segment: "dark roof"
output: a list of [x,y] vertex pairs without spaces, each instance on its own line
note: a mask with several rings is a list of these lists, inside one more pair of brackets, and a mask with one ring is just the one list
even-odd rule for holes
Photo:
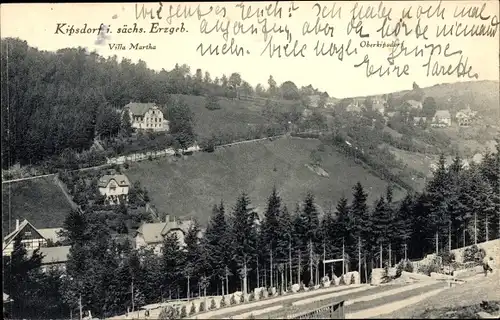
[[138,116],[144,116],[144,115],[147,111],[157,105],[154,103],[139,103],[131,102],[128,104],[123,108],[128,109],[129,109],[132,114]]
[[111,180],[115,180],[118,185],[121,186],[129,186],[130,184],[129,180],[126,175],[120,174],[117,174],[113,175],[105,175],[100,178],[98,182],[98,187],[102,187],[103,188],[107,187],[107,186]]

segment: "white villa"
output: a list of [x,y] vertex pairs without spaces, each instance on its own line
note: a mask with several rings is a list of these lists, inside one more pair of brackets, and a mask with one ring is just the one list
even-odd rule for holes
[[128,112],[130,119],[132,127],[139,130],[168,131],[169,129],[169,122],[164,119],[164,115],[158,106],[154,103],[139,103],[131,102],[124,107],[123,112]]
[[470,126],[472,123],[477,113],[477,111],[472,111],[469,106],[465,109],[462,109],[456,113],[455,117],[460,127],[461,126]]
[[432,120],[432,122],[431,126],[436,127],[447,127],[451,126],[451,115],[449,111],[450,110],[437,110]]
[[105,175],[100,178],[98,182],[98,188],[101,195],[105,196],[107,201],[111,204],[119,204],[121,199],[127,201],[130,185],[129,179],[125,175],[121,174],[117,174],[113,175]]

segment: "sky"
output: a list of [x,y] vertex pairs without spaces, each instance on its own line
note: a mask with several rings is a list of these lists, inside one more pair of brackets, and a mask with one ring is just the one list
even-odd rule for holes
[[[452,75],[428,76],[426,68],[422,66],[429,58],[432,44],[435,48],[442,45],[442,53],[436,48],[431,58],[432,64],[456,67],[460,59],[473,69],[469,74],[478,73],[478,80],[499,80],[499,68],[498,1],[415,1],[357,2],[353,1],[335,2],[321,1],[321,11],[315,1],[297,1],[293,2],[244,2],[244,10],[239,6],[240,2],[218,3],[162,3],[161,20],[136,18],[142,7],[157,12],[160,3],[46,4],[6,4],[1,6],[1,37],[17,37],[42,50],[54,51],[61,48],[82,46],[106,56],[126,57],[133,61],[144,60],[150,68],[171,70],[177,63],[190,65],[192,74],[198,68],[209,72],[213,78],[237,72],[253,86],[259,83],[266,85],[271,74],[278,84],[289,80],[300,86],[312,85],[322,91],[327,91],[330,96],[339,98],[379,94],[410,89],[415,81],[421,88],[438,84],[474,79],[458,78],[456,72]],[[271,35],[265,40],[262,32],[263,20],[269,29],[287,29],[290,38],[289,52],[297,40],[295,51],[299,57],[276,57],[270,57],[269,50],[265,50]],[[409,9],[411,16],[401,20],[409,28],[415,29],[419,20],[421,30],[427,26],[426,40],[416,37],[414,32],[409,35],[388,36],[383,40],[377,30],[384,22],[383,15],[391,11],[389,25],[393,28],[402,16],[402,9]],[[449,36],[436,38],[436,28],[445,24],[449,27],[458,23],[469,26],[478,25],[493,28],[496,33],[491,37]],[[417,46],[425,51],[422,56],[396,57],[393,67],[386,61],[392,50],[399,52],[402,47],[390,48],[362,47],[367,41],[372,44],[382,41],[389,45],[397,40],[410,51]],[[234,38],[234,43],[244,49],[244,55],[202,55],[197,51],[198,45],[220,47],[226,42],[223,36],[225,25],[228,29],[227,46]],[[352,31],[348,36],[347,29],[353,15],[352,8],[359,12],[364,13],[371,8],[374,14],[379,13],[379,17],[362,19],[363,33],[370,33],[369,38],[361,38]],[[79,29],[86,24],[88,28],[99,28],[101,24],[108,26],[112,33],[101,32],[101,38],[96,34],[56,34],[57,23],[66,24],[60,30],[73,26]],[[387,76],[366,76],[365,55],[374,67],[392,68],[398,65],[401,71],[407,65],[409,75],[396,76],[393,69]],[[357,50],[356,54],[348,55],[345,50],[341,61],[337,54],[330,56],[317,56],[314,49],[317,43],[322,44],[325,52],[333,42],[339,48],[342,44],[346,48],[350,40],[351,44],[349,51]],[[167,19],[171,5],[173,14],[178,9],[195,13],[197,8],[205,14],[212,5],[212,12],[202,17],[195,16]],[[282,18],[249,16],[267,5],[281,9]],[[180,28],[182,24],[187,32],[161,33],[151,33],[152,23],[158,23],[157,27]],[[460,12],[462,8],[472,8],[469,12],[481,15],[487,19],[460,17],[454,18],[454,11]],[[272,34],[272,46],[285,45],[287,41],[287,32]],[[118,29],[124,26],[131,27],[136,23],[145,33],[118,34]],[[316,27],[317,36],[314,31],[304,34],[304,30],[314,30],[319,14],[340,10],[340,15],[331,16],[321,19]],[[154,50],[129,50],[131,43],[156,46]],[[249,29],[252,25],[256,27],[257,34],[234,34],[234,28]],[[446,44],[448,54],[461,49],[463,53],[444,58]],[[426,17],[437,8],[444,9],[443,15],[435,14],[431,17]],[[113,44],[122,44],[127,50],[112,50]],[[213,28],[220,30],[206,33]],[[241,12],[247,16],[244,20]]]

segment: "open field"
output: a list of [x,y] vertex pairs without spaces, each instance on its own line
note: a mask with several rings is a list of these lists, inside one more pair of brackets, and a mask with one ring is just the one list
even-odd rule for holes
[[15,220],[28,219],[36,228],[52,228],[61,226],[64,218],[71,209],[70,204],[59,187],[55,183],[52,176],[42,178],[2,184],[2,219],[3,223],[2,236],[6,235],[10,231],[8,230],[9,222],[9,212],[10,216],[11,229],[15,228]]
[[[220,109],[216,110],[208,110],[205,106],[206,104],[205,97],[201,96],[179,95],[173,95],[177,98],[183,99],[191,109],[194,114],[195,120],[195,132],[201,138],[211,137],[213,134],[217,134],[221,132],[244,132],[246,128],[253,126],[268,124],[270,120],[262,115],[263,108],[259,103],[252,101],[244,100],[221,98],[219,100]],[[280,101],[281,104],[290,104],[290,101]]]
[[[177,216],[193,215],[199,218],[201,222],[206,222],[211,212],[211,207],[223,198],[229,210],[242,192],[247,192],[258,213],[265,209],[267,199],[274,185],[291,211],[294,210],[296,202],[302,201],[308,191],[313,192],[320,207],[324,210],[335,204],[343,194],[350,198],[352,193],[352,188],[357,181],[361,182],[369,194],[368,203],[370,204],[379,196],[384,193],[388,183],[377,177],[345,156],[327,147],[322,156],[321,168],[328,173],[330,177],[322,177],[305,166],[311,162],[309,158],[311,150],[316,150],[320,142],[314,139],[284,138],[273,141],[266,141],[221,148],[212,153],[196,153],[183,159],[163,159],[131,164],[129,169],[125,171],[132,183],[137,180],[147,189],[151,198],[157,209],[161,212]],[[395,192],[395,200],[400,199],[406,193],[398,188]]]

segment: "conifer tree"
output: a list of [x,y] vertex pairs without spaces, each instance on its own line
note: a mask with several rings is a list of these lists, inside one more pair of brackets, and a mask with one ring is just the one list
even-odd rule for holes
[[351,261],[355,260],[359,262],[358,246],[361,245],[361,252],[366,251],[367,253],[368,260],[370,260],[373,243],[371,235],[372,231],[372,225],[371,216],[368,209],[366,201],[367,201],[367,195],[359,181],[354,187],[353,198],[350,208],[350,219],[352,219],[349,223],[352,227],[352,233],[353,237],[350,237],[348,244],[350,251],[349,253],[350,257],[356,257],[356,259],[351,259]]
[[[282,231],[280,226],[281,206],[281,200],[279,196],[275,187],[273,187],[271,195],[269,196],[266,210],[264,214],[264,219],[261,225],[261,235],[262,243],[263,247],[261,247],[266,253],[273,252],[273,254],[276,254],[276,249],[278,242],[281,237],[280,232]],[[267,263],[268,259],[262,261],[263,263]]]
[[181,285],[182,273],[182,269],[184,264],[183,260],[184,256],[181,250],[177,236],[175,233],[168,233],[163,242],[161,261],[163,274],[162,292],[170,297]]
[[212,211],[212,215],[204,235],[204,244],[206,248],[205,250],[208,257],[208,263],[212,271],[210,276],[214,281],[218,281],[220,283],[224,283],[224,287],[227,287],[226,278],[232,275],[227,271],[230,271],[230,263],[232,256],[232,252],[228,249],[230,246],[230,236],[231,236],[225,213],[225,207],[222,200],[219,205],[220,206],[214,205]]

